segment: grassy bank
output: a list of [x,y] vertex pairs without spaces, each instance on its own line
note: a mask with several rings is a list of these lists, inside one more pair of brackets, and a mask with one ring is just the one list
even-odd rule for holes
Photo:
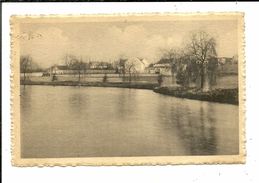
[[179,87],[156,87],[154,90],[154,92],[158,93],[172,96],[176,97],[192,99],[204,101],[216,102],[223,103],[233,104],[238,105],[238,89],[216,89],[211,91],[205,92],[200,91],[193,89],[186,89]]
[[21,81],[21,85],[41,85],[60,86],[76,86],[101,87],[110,87],[127,88],[142,89],[146,89],[153,90],[156,86],[157,88],[158,84],[152,83],[138,83],[120,82],[86,82],[68,81],[29,81]]

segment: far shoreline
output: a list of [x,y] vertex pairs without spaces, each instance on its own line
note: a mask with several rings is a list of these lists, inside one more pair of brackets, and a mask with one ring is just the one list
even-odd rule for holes
[[154,88],[159,86],[158,84],[154,83],[138,83],[120,82],[85,82],[67,81],[52,81],[48,82],[44,81],[20,81],[21,85],[37,85],[56,86],[75,86],[94,87],[110,87],[125,88],[140,89],[144,89],[153,90]]
[[207,92],[195,91],[189,89],[185,89],[181,87],[166,87],[168,86],[159,87],[159,83],[141,83],[119,82],[89,82],[67,81],[25,81],[21,80],[20,84],[25,86],[26,85],[32,85],[55,86],[71,86],[94,87],[109,87],[120,88],[139,89],[152,90],[153,92],[169,96],[180,98],[203,101],[221,103],[227,104],[238,105],[238,89],[218,89],[212,90]]

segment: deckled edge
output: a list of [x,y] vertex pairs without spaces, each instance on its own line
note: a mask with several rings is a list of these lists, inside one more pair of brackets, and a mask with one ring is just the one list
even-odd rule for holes
[[14,32],[14,23],[13,16],[11,16],[9,20],[10,28],[10,35],[9,33],[10,39],[10,49],[11,47],[10,54],[10,67],[11,71],[10,80],[10,92],[11,90],[10,99],[10,108],[11,128],[11,148],[10,146],[11,154],[11,163],[14,167],[15,165],[15,164],[14,160],[16,159],[15,154],[15,147],[16,143],[15,142],[16,138],[15,135],[16,135],[14,130],[15,126],[14,111],[14,84],[15,86],[14,79],[14,40],[13,36]]
[[[246,75],[245,46],[245,12],[229,11],[231,12],[181,12],[177,13],[169,12],[137,13],[128,13],[106,14],[72,14],[60,15],[62,14],[34,15],[29,14],[27,15],[12,15],[10,18],[11,55],[10,56],[11,62],[10,60],[11,74],[10,78],[11,84],[10,83],[11,95],[11,109],[10,113],[11,117],[11,144],[12,166],[21,167],[53,167],[58,166],[62,167],[69,166],[75,167],[76,166],[128,166],[165,165],[205,165],[236,164],[244,164],[246,160],[246,145],[245,147],[246,140],[245,136],[246,134],[245,130],[246,110],[245,112],[246,106]],[[241,99],[243,101],[239,105],[239,112],[241,111],[242,115],[242,119],[239,118],[239,127],[242,127],[241,132],[239,137],[242,138],[239,142],[239,145],[242,146],[241,151],[238,155],[234,156],[230,155],[228,160],[220,160],[214,161],[212,160],[206,161],[205,156],[200,156],[205,160],[198,162],[195,160],[186,162],[186,161],[179,162],[169,161],[166,162],[162,161],[153,161],[147,162],[148,157],[135,157],[143,159],[141,161],[133,162],[124,161],[126,162],[116,162],[118,161],[110,162],[92,162],[88,163],[86,159],[92,159],[90,158],[72,158],[71,161],[65,162],[59,162],[61,161],[54,162],[46,160],[45,162],[39,163],[36,162],[32,163],[28,163],[22,162],[21,158],[17,156],[17,149],[16,145],[17,135],[15,131],[14,110],[15,101],[14,100],[15,96],[14,91],[15,91],[14,74],[15,76],[14,67],[15,63],[14,56],[15,50],[14,46],[15,40],[13,36],[15,32],[14,25],[16,20],[24,18],[66,18],[64,17],[72,18],[95,17],[100,18],[98,17],[135,16],[180,16],[191,16],[189,15],[200,16],[208,16],[212,15],[221,16],[229,16],[231,15],[242,16],[241,21],[242,25],[241,26],[242,41],[240,45],[241,53],[238,53],[238,57],[242,57],[238,61],[239,66],[241,65],[238,70],[240,75],[238,79],[242,78],[241,82],[239,79],[239,90],[243,91],[239,95],[239,103]],[[81,163],[72,161],[76,159],[85,159]],[[194,159],[200,157],[194,156],[181,156],[184,157],[190,157]],[[157,157],[152,157],[157,159],[162,158],[161,155]],[[56,158],[60,160],[65,159],[71,159],[69,158]],[[172,157],[177,158],[177,156],[167,156]],[[220,156],[210,156],[216,158]]]
[[[243,115],[239,116],[239,126],[241,126],[241,130],[239,127],[239,131],[241,131],[241,137],[240,135],[241,140],[240,141],[242,146],[242,150],[241,151],[244,157],[244,165],[246,162],[246,157],[247,153],[246,144],[246,82],[246,56],[245,52],[246,44],[246,34],[245,29],[246,31],[245,18],[245,14],[244,12],[240,15],[242,15],[241,21],[241,33],[242,37],[241,42],[241,48],[239,48],[241,51],[241,56],[237,56],[242,58],[241,59],[241,62],[239,58],[238,59],[238,66],[239,68],[241,64],[241,68],[242,69],[238,69],[238,71],[241,75],[241,81],[242,82],[238,81],[239,85],[239,90],[242,90],[242,93],[239,94],[239,102],[240,100],[242,101],[240,105],[239,103],[239,112],[240,110],[242,114]],[[241,84],[241,88],[240,86]]]

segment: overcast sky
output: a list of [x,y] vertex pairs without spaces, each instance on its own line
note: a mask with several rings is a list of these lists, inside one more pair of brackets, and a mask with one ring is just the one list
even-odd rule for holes
[[215,38],[217,42],[217,52],[219,56],[224,56],[231,57],[237,53],[238,44],[237,29],[237,21],[232,20],[208,21],[166,21],[132,22],[108,22],[74,23],[31,23],[21,24],[21,33],[25,38],[28,34],[35,35],[42,35],[33,39],[23,39],[20,43],[21,55],[30,54],[34,61],[44,67],[48,67],[54,64],[60,64],[64,63],[63,57],[67,54],[73,54],[86,60],[97,60],[112,61],[117,59],[122,55],[127,58],[134,57],[139,57],[147,59],[150,63],[158,61],[161,54],[161,49],[166,49],[176,47],[182,47],[188,38],[191,31],[204,30]]

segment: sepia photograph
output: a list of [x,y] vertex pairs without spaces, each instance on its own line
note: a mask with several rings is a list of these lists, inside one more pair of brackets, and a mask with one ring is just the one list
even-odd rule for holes
[[43,16],[13,16],[10,21],[11,27],[12,67],[13,137],[12,142],[13,166],[82,165],[139,165],[170,164],[237,163],[245,163],[244,128],[244,26],[242,13],[218,13],[210,14],[202,13],[186,14],[175,14],[98,15],[64,16],[59,15]]

